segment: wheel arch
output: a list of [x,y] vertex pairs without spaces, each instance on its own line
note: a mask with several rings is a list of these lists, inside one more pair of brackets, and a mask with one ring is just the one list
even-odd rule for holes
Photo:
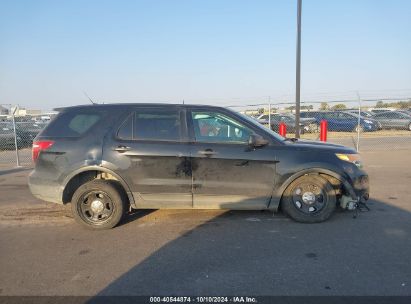
[[334,171],[328,169],[320,168],[308,168],[295,173],[286,179],[276,191],[274,191],[270,201],[268,209],[276,211],[279,209],[282,197],[285,191],[290,184],[297,179],[302,176],[309,175],[319,175],[324,177],[328,179],[333,185],[333,179],[339,182],[344,189],[351,197],[355,198],[355,193],[353,188],[346,178],[340,174]]
[[121,186],[125,192],[128,198],[129,202],[132,207],[135,207],[135,203],[133,195],[128,185],[122,177],[116,173],[109,169],[103,167],[97,166],[86,166],[88,167],[83,167],[74,171],[68,176],[65,179],[63,183],[62,200],[63,204],[71,202],[72,197],[77,188],[81,185],[88,181],[96,179],[103,179],[114,180],[118,182]]

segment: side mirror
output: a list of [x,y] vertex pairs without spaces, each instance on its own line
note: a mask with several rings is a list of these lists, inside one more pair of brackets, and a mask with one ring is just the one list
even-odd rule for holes
[[268,140],[264,139],[262,136],[255,134],[251,134],[248,141],[249,145],[253,147],[260,147],[264,146],[268,144]]

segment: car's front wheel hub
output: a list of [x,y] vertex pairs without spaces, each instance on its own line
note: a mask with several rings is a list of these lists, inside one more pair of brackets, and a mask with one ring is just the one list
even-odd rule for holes
[[104,205],[102,201],[98,200],[93,200],[91,204],[91,208],[94,213],[101,213],[104,209]]
[[292,197],[294,204],[297,208],[299,210],[304,213],[309,214],[319,211],[324,208],[326,202],[326,198],[323,191],[320,186],[313,183],[303,183],[298,185],[294,188],[293,193],[293,197]]
[[315,203],[316,198],[314,193],[310,192],[304,192],[302,196],[302,199],[305,204],[307,204],[311,205],[311,204]]

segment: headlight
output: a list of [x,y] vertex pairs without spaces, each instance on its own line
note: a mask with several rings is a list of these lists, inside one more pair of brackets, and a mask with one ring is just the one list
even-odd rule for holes
[[335,154],[338,158],[344,161],[350,162],[356,165],[356,166],[361,168],[362,166],[362,164],[361,159],[359,154],[342,154],[338,153],[336,154]]
[[368,124],[372,124],[373,122],[369,120],[364,120],[364,122]]

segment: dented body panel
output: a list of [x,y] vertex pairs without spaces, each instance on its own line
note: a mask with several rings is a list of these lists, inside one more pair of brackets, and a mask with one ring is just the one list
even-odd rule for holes
[[[154,208],[240,209],[247,210],[278,209],[283,192],[292,181],[303,175],[322,174],[337,181],[334,187],[340,187],[344,194],[356,201],[369,194],[368,175],[355,165],[338,159],[334,153],[356,153],[351,149],[337,145],[306,141],[285,141],[257,123],[253,123],[240,115],[224,108],[205,106],[134,104],[118,104],[71,107],[63,110],[59,116],[64,117],[65,113],[80,113],[97,112],[101,119],[81,136],[65,136],[56,132],[48,132],[48,128],[53,128],[53,121],[35,140],[53,140],[55,144],[50,149],[41,152],[34,168],[29,177],[29,185],[33,194],[43,200],[58,203],[68,203],[77,186],[85,181],[95,178],[107,178],[117,180],[126,192],[132,207],[137,209]],[[190,113],[193,109],[215,111],[235,119],[258,135],[267,140],[267,144],[260,147],[252,147],[247,143],[198,142],[195,138]],[[163,140],[139,140],[119,138],[118,131],[127,117],[132,113],[151,108],[167,108],[177,112],[179,116],[179,139],[171,141]]]

